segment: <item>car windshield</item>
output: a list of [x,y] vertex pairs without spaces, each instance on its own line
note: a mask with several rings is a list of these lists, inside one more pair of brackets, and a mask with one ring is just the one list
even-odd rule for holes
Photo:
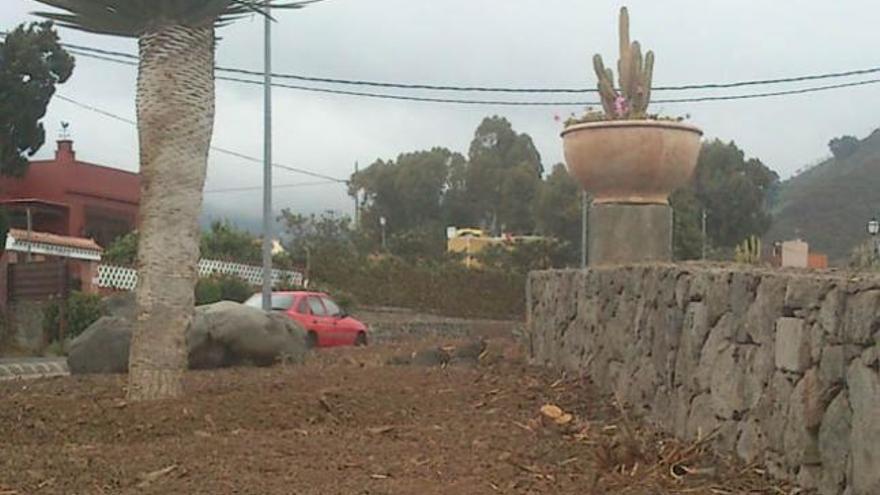
[[[276,310],[288,310],[293,306],[294,300],[294,296],[291,294],[273,294],[272,296],[271,309]],[[255,294],[245,302],[245,305],[256,308],[262,309],[262,294],[260,293]]]
[[323,300],[325,308],[326,306],[327,311],[330,316],[342,316],[342,311],[338,305],[335,302],[328,298],[324,297]]

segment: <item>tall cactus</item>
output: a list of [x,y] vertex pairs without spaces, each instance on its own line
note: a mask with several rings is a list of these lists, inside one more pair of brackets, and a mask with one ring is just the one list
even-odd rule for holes
[[758,264],[761,262],[762,252],[762,244],[760,239],[754,236],[750,236],[735,248],[735,260],[737,263],[752,264]]
[[619,41],[620,57],[618,61],[619,91],[615,89],[613,71],[605,66],[600,54],[595,54],[593,61],[594,69],[598,78],[598,88],[604,111],[609,119],[631,119],[645,118],[650,100],[654,61],[654,53],[650,51],[643,57],[641,47],[638,41],[630,42],[629,23],[629,15],[626,7],[622,7],[620,11],[619,28]]

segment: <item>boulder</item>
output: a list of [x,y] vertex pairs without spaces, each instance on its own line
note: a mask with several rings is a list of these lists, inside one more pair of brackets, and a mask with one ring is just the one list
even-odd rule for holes
[[[306,350],[305,330],[295,322],[280,314],[271,314],[237,303],[224,301],[218,303],[197,307],[192,324],[187,331],[187,343],[190,369],[210,369],[245,364],[268,366],[280,360],[300,364],[304,359]],[[73,374],[92,373],[122,373],[127,371],[129,350],[133,326],[132,319],[119,316],[105,316],[92,325],[72,342],[67,364]],[[119,304],[108,304],[111,314],[130,314],[124,302]]]
[[67,361],[71,374],[100,373],[118,373],[127,372],[128,366],[129,350],[132,332],[132,320],[115,316],[104,316],[91,325],[71,342]]
[[298,363],[303,361],[306,351],[306,332],[302,327],[289,318],[275,313],[268,314],[261,310],[227,301],[217,303],[196,308],[195,317],[187,335],[190,368],[195,369],[216,368],[246,363],[261,366],[268,366],[280,360]]
[[118,292],[102,299],[101,304],[101,310],[103,315],[125,318],[133,322],[136,315],[136,305],[135,294],[132,292]]

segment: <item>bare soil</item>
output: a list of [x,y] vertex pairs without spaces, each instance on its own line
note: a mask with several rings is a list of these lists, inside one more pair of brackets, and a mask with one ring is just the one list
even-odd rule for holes
[[[234,369],[187,373],[185,399],[133,404],[124,402],[125,376],[92,376],[0,383],[0,495],[133,493],[176,494],[533,494],[787,493],[789,488],[768,480],[760,469],[713,455],[702,443],[684,444],[658,434],[594,391],[586,378],[560,376],[557,372],[527,366],[514,342],[494,338],[478,364],[455,366],[395,366],[386,364],[389,357],[454,342],[416,340],[363,348],[328,350],[315,353],[305,365]],[[557,405],[567,415],[558,423],[540,411],[544,405]]]

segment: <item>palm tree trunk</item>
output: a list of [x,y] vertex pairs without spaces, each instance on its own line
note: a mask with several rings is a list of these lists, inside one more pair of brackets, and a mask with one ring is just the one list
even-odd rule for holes
[[139,40],[140,60],[137,88],[137,108],[141,172],[140,237],[138,253],[139,280],[136,291],[137,317],[130,349],[128,398],[133,401],[169,398],[182,395],[182,376],[187,367],[186,330],[193,317],[200,233],[198,224],[214,117],[214,27],[210,25],[196,28],[179,26],[165,27],[142,35]]

